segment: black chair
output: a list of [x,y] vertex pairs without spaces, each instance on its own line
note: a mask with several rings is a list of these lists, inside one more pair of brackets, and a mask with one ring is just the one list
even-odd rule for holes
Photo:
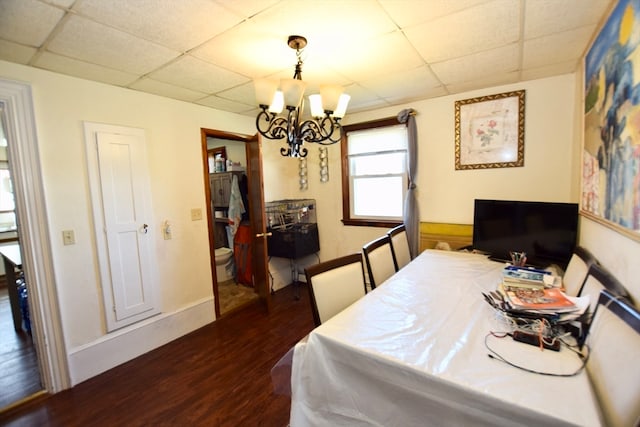
[[309,293],[311,301],[313,318],[316,326],[318,326],[366,294],[362,256],[359,252],[310,266],[305,269],[306,279],[309,286]]
[[599,402],[604,418],[604,424],[611,427],[634,426],[640,425],[640,365],[637,360],[640,353],[640,313],[629,300],[606,290],[601,291],[587,338],[589,353],[586,369]]
[[585,248],[577,246],[574,251],[565,272],[563,276],[563,284],[566,294],[572,296],[576,296],[582,287],[587,276],[590,265],[598,263],[594,255],[593,255]]
[[412,258],[411,257],[405,224],[400,225],[395,227],[388,231],[387,234],[390,238],[391,242],[391,248],[396,268],[397,271],[402,268],[410,262]]
[[392,253],[391,238],[386,234],[368,243],[363,246],[363,253],[367,269],[370,284],[372,289],[381,284],[399,269]]

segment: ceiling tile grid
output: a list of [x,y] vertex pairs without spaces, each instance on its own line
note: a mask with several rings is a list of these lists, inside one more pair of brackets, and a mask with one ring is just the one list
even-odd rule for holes
[[260,77],[291,78],[296,60],[295,52],[286,45],[287,36],[294,34],[305,36],[309,43],[300,56],[304,62],[302,75],[307,85],[307,93],[317,91],[322,83],[341,84],[352,97],[348,111],[362,111],[531,79],[574,72],[595,32],[615,0],[181,0],[0,0],[0,60],[29,65],[59,73],[142,91],[240,114],[254,115],[256,111],[252,80]]

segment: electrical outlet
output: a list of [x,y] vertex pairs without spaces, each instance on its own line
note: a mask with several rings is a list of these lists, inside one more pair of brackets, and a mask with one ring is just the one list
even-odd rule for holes
[[73,230],[64,230],[62,231],[63,237],[63,244],[66,245],[72,245],[76,243],[75,240],[75,235]]
[[191,209],[191,220],[194,221],[198,220],[202,220],[202,209],[200,208],[195,208]]

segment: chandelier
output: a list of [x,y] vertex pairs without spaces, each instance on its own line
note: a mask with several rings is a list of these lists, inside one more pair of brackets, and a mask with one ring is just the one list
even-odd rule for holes
[[[343,93],[343,89],[339,86],[333,85],[321,85],[319,94],[309,95],[311,119],[300,121],[304,108],[304,101],[303,97],[306,85],[302,80],[302,68],[303,62],[301,58],[302,50],[307,44],[307,39],[301,36],[293,35],[288,37],[288,45],[296,51],[297,61],[293,78],[277,81],[269,79],[258,79],[254,80],[256,100],[261,110],[256,117],[256,127],[259,133],[268,139],[282,139],[286,137],[288,147],[280,148],[281,155],[288,157],[306,157],[307,149],[303,146],[304,142],[328,145],[339,142],[341,135],[340,119],[344,116],[350,96]],[[286,111],[282,113],[285,107]]]

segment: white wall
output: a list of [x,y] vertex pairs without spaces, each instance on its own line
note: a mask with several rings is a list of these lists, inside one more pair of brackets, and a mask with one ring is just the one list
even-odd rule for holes
[[[205,208],[200,132],[202,127],[250,135],[255,133],[254,119],[138,92],[112,87],[0,61],[0,77],[29,82],[32,86],[57,286],[67,349],[77,373],[76,380],[85,378],[110,365],[88,366],[104,344],[116,352],[131,344],[124,333],[105,335],[90,207],[82,124],[83,120],[144,128],[147,133],[151,179],[158,285],[161,290],[163,311],[194,325],[203,320],[179,314],[212,299],[206,221],[190,221],[190,208]],[[575,75],[571,74],[440,98],[346,116],[346,124],[392,116],[408,106],[417,110],[419,149],[418,195],[421,221],[472,223],[474,198],[488,198],[573,202],[579,201],[580,160],[576,155],[581,136],[579,122],[581,97]],[[519,89],[526,89],[525,166],[520,168],[455,171],[454,166],[454,101]],[[265,201],[287,198],[316,198],[322,260],[360,250],[363,244],[387,230],[381,228],[342,226],[340,145],[329,146],[329,182],[320,184],[318,146],[309,146],[308,167],[309,189],[299,191],[298,160],[279,156],[280,142],[263,140],[263,155]],[[639,294],[639,243],[583,218],[580,240],[635,293]],[[164,326],[174,334],[182,333],[178,321],[165,318],[150,321],[155,334],[162,334]],[[289,282],[288,264],[276,259],[277,288]],[[160,225],[165,218],[173,223],[173,240],[166,241],[161,238]],[[75,229],[77,245],[62,246],[61,230]],[[149,335],[139,334],[143,342]]]
[[[104,347],[134,357],[136,353],[131,351],[138,343],[126,342],[126,332],[146,327],[148,343],[140,339],[140,351],[162,344],[165,340],[214,320],[207,224],[206,220],[190,221],[190,209],[199,208],[206,212],[203,175],[200,128],[222,129],[231,132],[249,134],[255,133],[251,118],[138,92],[65,76],[11,63],[0,61],[0,78],[23,81],[32,85],[38,139],[57,289],[67,352],[70,357],[72,381],[77,382],[123,360],[116,358],[94,362],[87,355],[94,351],[99,356],[110,357],[94,350]],[[147,139],[153,211],[153,221],[150,225],[155,237],[156,274],[163,315],[110,335],[106,335],[93,228],[82,121],[91,121],[145,129]],[[173,229],[173,240],[162,240],[160,223],[169,219]],[[62,245],[62,230],[74,230],[77,244],[70,246]],[[188,321],[188,325],[176,325],[171,317],[173,313]],[[162,322],[163,327],[154,327],[154,322]],[[185,313],[193,308],[198,314]]]
[[[473,220],[473,202],[475,198],[485,198],[578,203],[580,198],[582,120],[582,82],[577,73],[492,88],[429,100],[417,101],[401,106],[368,112],[346,114],[346,124],[394,116],[404,108],[414,108],[417,112],[416,120],[418,129],[419,151],[417,190],[421,221],[471,224]],[[522,89],[526,90],[525,125],[525,167],[455,171],[454,105],[457,100],[512,91]],[[321,256],[324,260],[360,250],[363,244],[387,231],[379,228],[342,226],[340,163],[340,146],[329,146],[330,182],[323,184],[319,182],[318,150],[316,146],[308,147],[309,190],[301,191],[291,184],[286,197],[296,198],[300,197],[316,198],[318,203]],[[639,243],[586,218],[581,218],[579,243],[590,249],[635,296],[640,302],[640,247]],[[270,152],[269,162],[276,170],[285,169],[296,160],[280,158]],[[295,176],[291,171],[288,176]]]
[[[572,169],[576,163],[573,156],[573,129],[575,76],[571,74],[433,99],[414,102],[401,106],[360,113],[346,114],[345,125],[394,116],[406,107],[417,110],[416,120],[418,131],[419,151],[417,193],[421,222],[443,222],[469,224],[473,223],[473,204],[475,198],[578,202],[578,194],[572,192]],[[455,171],[454,104],[458,100],[511,91],[525,89],[525,167]],[[297,159],[280,158],[277,148],[270,148],[270,143],[280,147],[277,142],[265,142],[265,162],[274,175],[265,176],[265,189],[277,187],[268,183],[278,180],[287,184],[278,186],[280,198],[314,198],[318,200],[318,222],[320,234],[321,259],[325,260],[361,250],[363,244],[386,232],[384,228],[343,226],[342,221],[341,165],[339,144],[329,146],[329,183],[321,183],[319,179],[318,145],[307,143],[309,188],[301,192],[297,185]],[[285,283],[276,283],[276,288],[285,284],[289,276],[284,276]]]

